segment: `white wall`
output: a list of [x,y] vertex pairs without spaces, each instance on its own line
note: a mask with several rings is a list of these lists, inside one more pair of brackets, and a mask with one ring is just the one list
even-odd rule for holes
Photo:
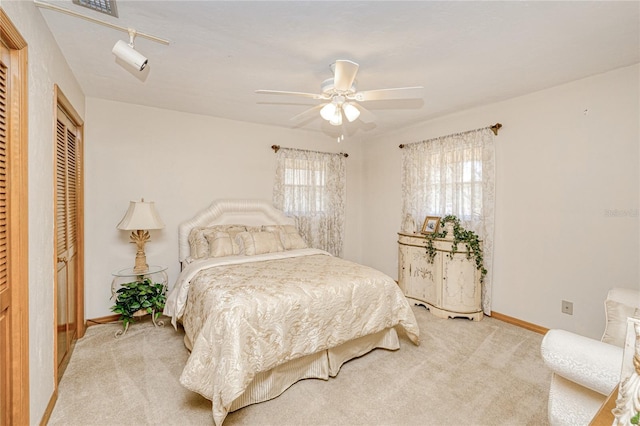
[[41,14],[31,1],[3,1],[0,4],[28,44],[28,112],[28,130],[29,242],[29,310],[30,314],[29,335],[30,405],[30,422],[38,425],[53,393],[55,383],[54,370],[54,249],[53,172],[54,145],[53,141],[54,93],[54,84],[58,84],[80,115],[84,115],[84,95],[68,66],[43,19]]
[[345,257],[357,261],[361,258],[359,237],[360,221],[362,157],[358,142],[346,141],[339,144],[333,139],[317,133],[259,125],[91,98],[87,98],[85,141],[85,225],[86,257],[85,270],[86,318],[97,318],[111,314],[111,271],[133,266],[136,247],[128,243],[128,233],[116,229],[131,200],[143,198],[154,202],[166,226],[162,231],[151,231],[151,241],[146,245],[147,263],[168,265],[170,286],[174,283],[179,271],[177,235],[177,226],[218,198],[249,198],[271,200],[276,157],[270,145],[334,152],[347,152],[347,213]]
[[[549,328],[563,328],[593,337],[600,337],[604,328],[603,299],[611,286],[638,287],[639,231],[638,221],[639,177],[639,65],[620,69],[535,93],[425,122],[364,144],[364,229],[376,231],[363,233],[363,261],[397,278],[397,232],[400,226],[400,207],[401,151],[397,145],[486,126],[499,122],[504,125],[496,139],[497,172],[495,247],[492,310]],[[562,299],[573,302],[574,316],[561,314]]]

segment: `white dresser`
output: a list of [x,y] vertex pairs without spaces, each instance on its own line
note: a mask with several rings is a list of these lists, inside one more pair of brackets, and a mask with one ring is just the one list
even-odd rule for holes
[[425,306],[436,316],[441,318],[458,317],[464,317],[477,321],[481,320],[483,316],[481,301],[481,290],[480,273],[476,268],[473,258],[467,260],[465,244],[459,244],[456,252],[451,258],[451,251],[452,241],[445,239],[434,239],[434,245],[436,253],[433,263],[430,263],[426,251],[426,241],[423,235],[415,234],[399,233],[398,274],[398,282],[401,289],[407,298],[414,302]]

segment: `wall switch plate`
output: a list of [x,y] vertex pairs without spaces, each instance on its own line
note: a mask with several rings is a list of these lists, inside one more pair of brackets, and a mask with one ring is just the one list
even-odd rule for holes
[[562,303],[562,313],[568,314],[569,315],[573,315],[573,303],[568,301],[563,300]]

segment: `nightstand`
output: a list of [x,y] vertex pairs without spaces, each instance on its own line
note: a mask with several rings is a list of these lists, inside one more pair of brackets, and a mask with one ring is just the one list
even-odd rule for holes
[[[147,278],[156,283],[162,284],[164,293],[166,291],[168,283],[167,267],[165,266],[150,265],[147,271],[142,273],[134,271],[133,267],[118,270],[111,273],[113,277],[111,287],[112,299],[115,299],[117,291],[122,284],[136,281],[141,282]],[[156,321],[156,312],[154,311],[150,314],[154,325],[155,326],[164,326],[164,321]],[[123,330],[120,330],[115,333],[115,337],[119,337],[127,332],[130,323],[127,323]],[[149,314],[145,310],[141,309],[132,316],[137,317],[141,317]]]

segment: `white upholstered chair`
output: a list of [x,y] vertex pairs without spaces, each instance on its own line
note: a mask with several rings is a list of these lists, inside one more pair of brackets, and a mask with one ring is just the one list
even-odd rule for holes
[[640,291],[626,288],[614,288],[609,291],[605,302],[606,328],[601,341],[582,336],[563,330],[550,330],[545,336],[541,345],[541,352],[545,365],[553,371],[549,393],[548,412],[549,421],[552,426],[563,425],[588,425],[600,407],[619,381],[620,377],[627,326],[627,317],[640,317]]

